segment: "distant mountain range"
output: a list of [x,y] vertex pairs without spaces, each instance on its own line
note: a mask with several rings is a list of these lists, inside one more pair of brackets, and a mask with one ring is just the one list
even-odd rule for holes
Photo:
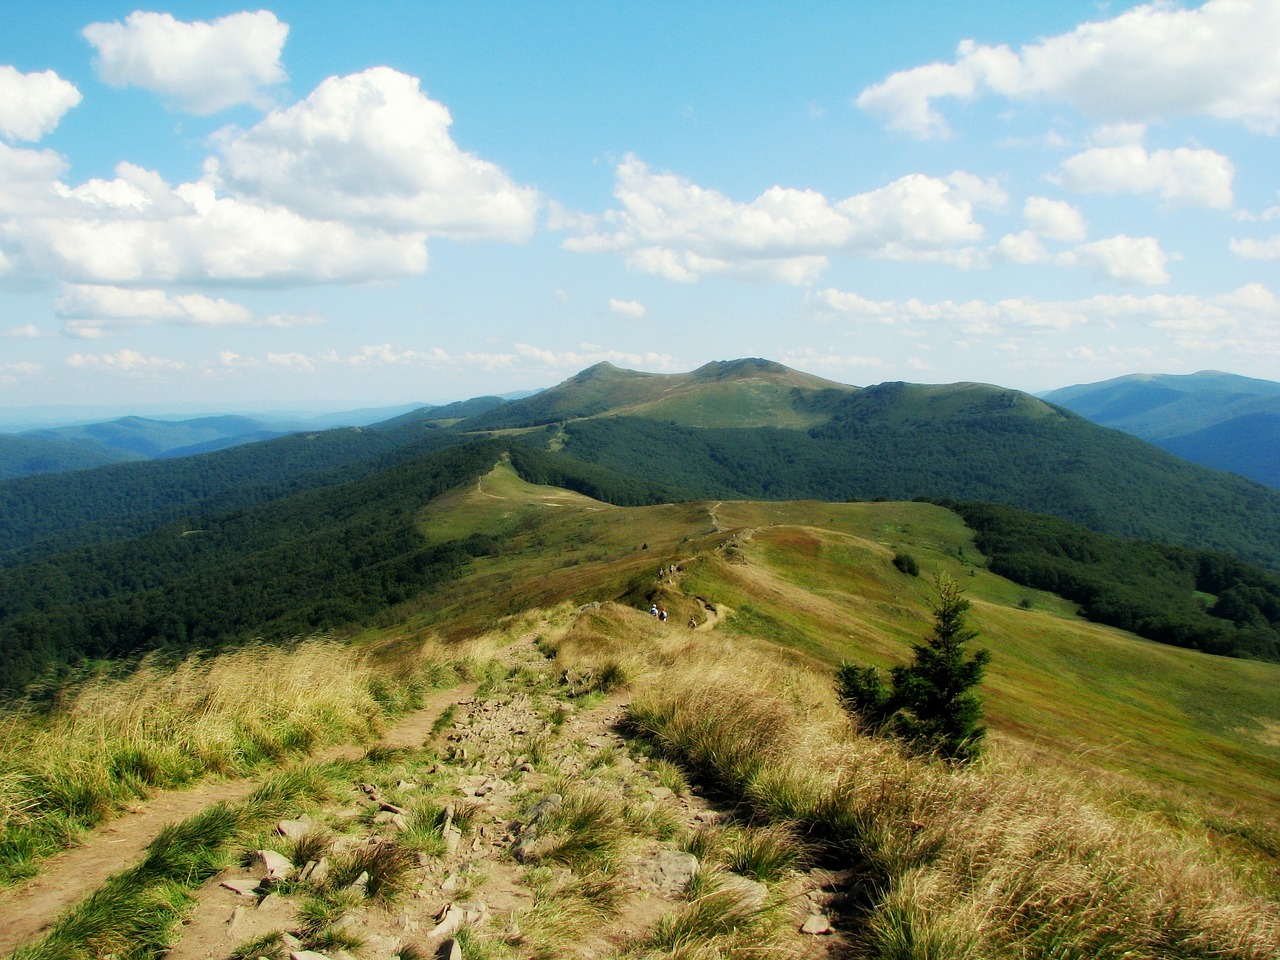
[[1187,375],[1132,375],[1102,382],[1065,387],[1041,395],[1042,399],[1071,410],[1098,424],[1128,432],[1192,462],[1237,474],[1280,489],[1280,383],[1212,371]]
[[[116,657],[174,644],[187,649],[256,636],[293,636],[352,622],[439,586],[471,558],[503,548],[500,536],[427,543],[416,519],[430,499],[470,483],[504,457],[526,481],[564,487],[620,506],[720,499],[843,501],[938,499],[997,503],[1059,518],[1110,535],[1220,552],[1280,571],[1280,491],[1188,462],[1123,432],[1107,429],[1026,393],[983,384],[845,386],[759,359],[711,363],[685,374],[643,374],[600,363],[543,392],[517,400],[490,397],[411,411],[374,425],[298,433],[193,456],[148,460],[0,481],[0,649],[10,651],[0,686],[22,683],[51,664],[79,656]],[[1093,546],[1067,534],[1056,548],[1082,563]]]
[[181,458],[305,431],[323,430],[343,426],[363,426],[424,408],[422,404],[405,404],[392,407],[370,408],[290,419],[264,415],[220,415],[177,420],[128,416],[108,421],[31,429],[15,433],[0,433],[0,479],[89,468],[137,460]]

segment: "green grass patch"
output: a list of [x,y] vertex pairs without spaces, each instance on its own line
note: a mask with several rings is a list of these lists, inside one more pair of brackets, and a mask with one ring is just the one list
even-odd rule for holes
[[110,878],[102,887],[58,917],[41,940],[15,950],[11,960],[75,960],[113,956],[140,960],[162,956],[171,944],[172,931],[193,901],[196,889],[229,863],[234,845],[241,839],[279,816],[283,803],[293,807],[316,799],[316,785],[324,780],[323,772],[315,771],[309,777],[294,771],[270,781],[249,801],[239,805],[216,804],[177,824],[166,827],[150,844],[141,863]]

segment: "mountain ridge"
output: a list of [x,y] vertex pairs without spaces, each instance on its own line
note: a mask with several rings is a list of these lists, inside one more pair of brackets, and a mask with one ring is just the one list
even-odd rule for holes
[[1041,394],[1040,398],[1071,410],[1100,425],[1128,432],[1192,462],[1237,474],[1275,488],[1280,487],[1280,383],[1215,371],[1203,371],[1187,375],[1137,374],[1089,384],[1080,384]]

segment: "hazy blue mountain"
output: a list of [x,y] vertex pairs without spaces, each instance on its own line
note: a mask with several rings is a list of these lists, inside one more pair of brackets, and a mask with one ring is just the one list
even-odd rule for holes
[[57,438],[37,437],[14,434],[0,434],[0,480],[42,474],[81,470],[143,458],[141,455],[111,448],[95,442],[79,442]]
[[1217,469],[1230,471],[1273,487],[1280,487],[1280,383],[1213,371],[1204,371],[1189,375],[1133,375],[1096,383],[1076,385],[1045,393],[1041,398],[1070,410],[1098,424],[1130,433],[1188,460]]
[[[361,427],[390,421],[401,416],[431,419],[465,416],[489,406],[469,407],[454,403],[442,408],[414,403],[383,407],[372,407],[325,414],[226,414],[187,418],[127,416],[98,422],[63,424],[32,428],[13,433],[0,433],[0,480],[35,475],[85,469],[143,459],[173,459],[203,454],[293,434],[344,427]],[[430,411],[447,411],[431,416]],[[460,406],[465,412],[452,412]]]

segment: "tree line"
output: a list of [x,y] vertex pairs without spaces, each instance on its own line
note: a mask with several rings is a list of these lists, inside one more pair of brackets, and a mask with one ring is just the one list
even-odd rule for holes
[[1080,604],[1080,614],[1093,621],[1121,628],[1159,642],[1227,656],[1280,661],[1280,576],[1226,554],[1146,541],[1133,541],[1107,536],[1061,520],[990,503],[943,500],[932,501],[955,511],[976,534],[976,545],[987,557],[990,570],[1015,582],[1051,592]]

